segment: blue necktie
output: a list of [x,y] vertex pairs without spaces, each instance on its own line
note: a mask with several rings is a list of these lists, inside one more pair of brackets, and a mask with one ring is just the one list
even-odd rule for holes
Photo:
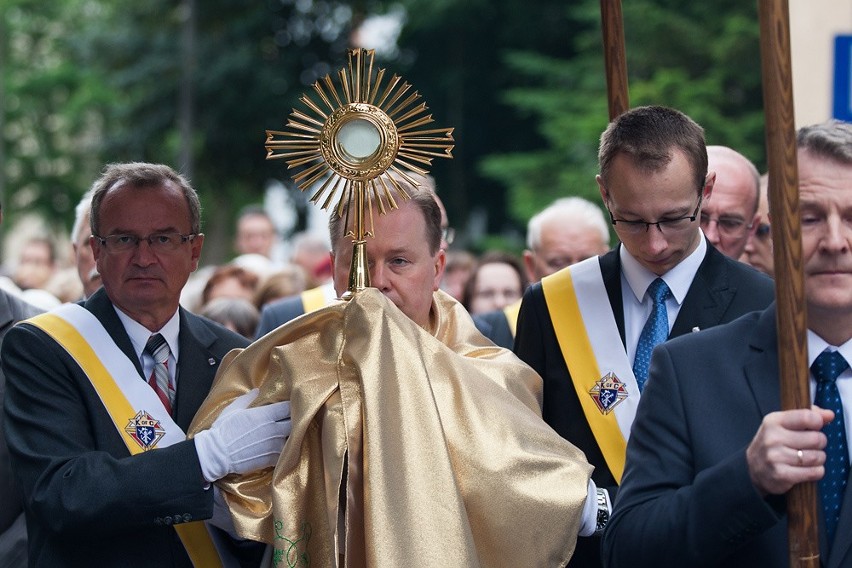
[[849,460],[842,403],[836,381],[837,376],[850,366],[839,352],[826,350],[818,356],[811,367],[811,371],[817,382],[814,405],[834,411],[836,417],[822,429],[828,439],[826,450],[825,476],[818,482],[822,502],[827,541],[830,547],[834,537],[839,519],[841,506],[849,473]]
[[649,287],[647,293],[653,302],[652,310],[640,335],[633,364],[633,370],[640,392],[643,390],[648,374],[651,354],[655,346],[665,341],[669,335],[667,311],[665,301],[671,292],[662,278],[656,278]]

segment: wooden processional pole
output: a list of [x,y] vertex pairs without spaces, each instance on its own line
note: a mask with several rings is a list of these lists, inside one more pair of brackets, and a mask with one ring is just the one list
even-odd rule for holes
[[[797,150],[793,103],[788,0],[759,0],[762,76],[769,179],[769,197],[774,254],[781,403],[782,409],[811,408],[808,379],[807,350],[807,317],[805,301],[798,191]],[[812,482],[795,485],[787,495],[789,558],[791,567],[819,567],[819,552],[816,484]]]
[[628,85],[626,55],[621,0],[600,0],[606,78],[608,99],[609,119],[612,120],[629,109]]

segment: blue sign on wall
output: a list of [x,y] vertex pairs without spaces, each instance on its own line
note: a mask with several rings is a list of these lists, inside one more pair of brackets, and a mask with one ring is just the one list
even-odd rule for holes
[[835,38],[835,53],[833,105],[833,117],[840,120],[852,122],[852,35],[842,35]]

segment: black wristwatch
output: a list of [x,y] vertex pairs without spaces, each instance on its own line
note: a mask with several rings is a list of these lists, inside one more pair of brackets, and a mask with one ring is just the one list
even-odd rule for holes
[[610,519],[610,509],[611,507],[608,493],[606,489],[601,488],[597,488],[596,494],[597,508],[596,527],[593,536],[601,536],[605,529]]

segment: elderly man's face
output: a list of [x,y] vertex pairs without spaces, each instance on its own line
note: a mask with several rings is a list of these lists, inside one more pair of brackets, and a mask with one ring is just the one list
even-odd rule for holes
[[[203,242],[203,234],[179,244],[175,250],[154,250],[146,239],[141,239],[136,247],[126,251],[118,251],[94,237],[91,241],[96,263],[106,292],[113,303],[132,318],[154,331],[160,327],[149,327],[163,324],[177,310],[181,291],[191,273],[197,268]],[[170,183],[164,186],[138,188],[120,184],[111,188],[103,199],[100,211],[100,237],[123,234],[141,238],[160,233],[178,233],[185,235],[192,233],[189,206],[179,188]]]
[[608,243],[604,241],[598,229],[587,226],[557,222],[550,222],[543,225],[541,229],[540,242],[536,249],[524,251],[524,261],[530,283],[538,282],[543,278],[561,269],[596,255],[605,253],[608,249]]
[[[445,252],[440,248],[434,255],[430,252],[426,234],[426,222],[420,209],[410,201],[403,201],[398,210],[391,210],[385,215],[374,214],[375,237],[367,237],[366,244],[371,286],[377,288],[413,321],[424,328],[428,326],[433,292],[439,288],[445,263]],[[333,256],[335,289],[339,295],[346,291],[352,254],[351,238],[342,237],[335,243]]]
[[852,190],[852,165],[842,164],[816,156],[807,151],[799,151],[798,158],[803,257],[809,324],[814,330],[821,323],[839,322],[852,317]]
[[702,206],[701,217],[701,227],[710,242],[728,257],[738,259],[742,253],[750,236],[758,228],[755,207],[758,190],[753,172],[744,164],[729,155],[720,156],[714,155],[711,161],[709,169],[717,174],[711,198],[706,200]]

